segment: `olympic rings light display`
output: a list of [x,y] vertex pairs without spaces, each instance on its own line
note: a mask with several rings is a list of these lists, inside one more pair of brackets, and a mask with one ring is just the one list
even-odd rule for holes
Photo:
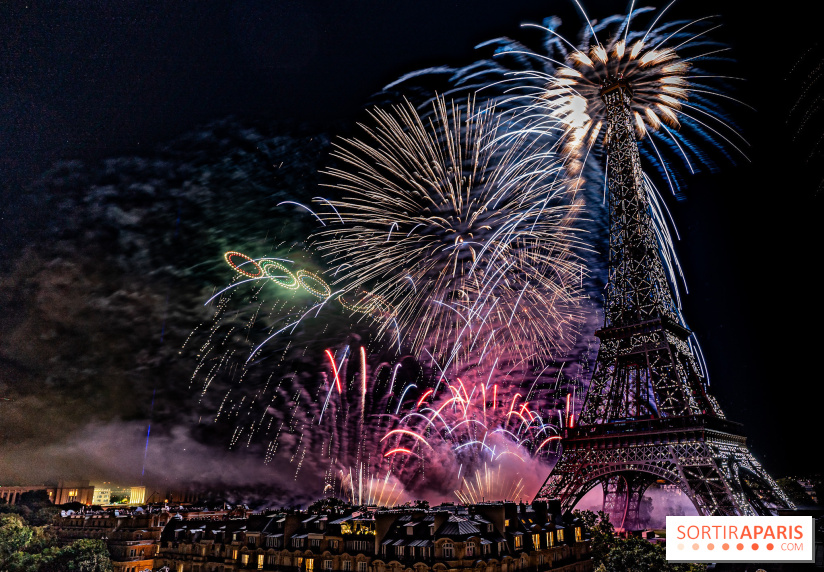
[[[332,289],[324,280],[314,273],[301,269],[294,273],[278,260],[264,258],[256,260],[242,253],[235,251],[229,251],[224,254],[225,262],[238,273],[252,279],[268,279],[279,286],[291,290],[296,290],[300,288],[320,299],[328,299],[332,294]],[[365,291],[358,300],[352,303],[345,301],[341,294],[336,299],[346,310],[367,314],[394,314],[394,308],[390,303],[381,297]],[[234,258],[244,261],[236,265]],[[252,269],[244,268],[250,265]]]

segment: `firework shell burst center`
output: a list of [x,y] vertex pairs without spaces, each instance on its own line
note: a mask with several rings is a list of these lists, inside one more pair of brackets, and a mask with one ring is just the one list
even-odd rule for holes
[[[500,138],[506,127],[492,106],[477,106],[471,100],[461,105],[439,98],[425,116],[410,104],[372,111],[372,125],[363,127],[364,138],[341,141],[333,154],[342,166],[327,170],[334,188],[343,198],[329,201],[336,213],[323,217],[327,225],[313,236],[319,249],[334,265],[335,287],[346,284],[342,291],[365,289],[395,308],[394,323],[416,355],[426,351],[446,362],[459,346],[457,360],[471,348],[504,343],[522,357],[563,353],[574,338],[580,317],[578,285],[584,270],[575,249],[584,247],[576,228],[580,206],[566,188],[560,162],[538,164],[524,160],[519,147],[508,140],[505,150]],[[380,327],[389,330],[394,322],[387,322]]]

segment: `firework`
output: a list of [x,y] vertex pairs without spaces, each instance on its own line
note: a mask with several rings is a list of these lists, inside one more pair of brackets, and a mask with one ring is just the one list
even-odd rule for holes
[[414,354],[428,354],[445,369],[469,355],[473,349],[508,345],[511,355],[529,359],[562,355],[573,341],[581,319],[578,288],[585,272],[575,250],[583,246],[575,231],[579,206],[564,188],[560,163],[549,160],[517,160],[519,146],[510,144],[507,151],[497,148],[501,122],[493,107],[476,107],[471,100],[460,106],[441,98],[434,103],[433,116],[425,122],[410,104],[372,112],[373,127],[363,127],[366,139],[342,141],[334,155],[344,167],[329,169],[333,187],[343,198],[327,201],[336,211],[323,219],[329,225],[314,235],[318,250],[333,262],[336,287],[346,294],[367,291],[391,308],[391,319],[380,326],[384,332],[394,327]]
[[817,183],[816,193],[820,193],[824,187],[824,181],[818,168],[824,149],[824,108],[822,94],[824,63],[821,46],[817,44],[807,50],[792,67],[789,74],[790,87],[796,98],[789,112],[788,123],[793,132],[792,138],[797,150],[805,156],[805,163],[813,166],[811,171]]
[[[744,155],[736,139],[744,140],[736,130],[722,118],[718,105],[721,100],[735,100],[712,83],[732,78],[710,74],[698,67],[726,52],[727,48],[708,39],[708,34],[718,27],[709,17],[690,21],[675,21],[657,25],[672,3],[655,16],[649,27],[633,28],[639,17],[653,9],[643,8],[605,19],[594,26],[588,18],[581,42],[577,47],[557,33],[554,26],[537,26],[554,38],[551,55],[529,54],[536,58],[548,58],[554,65],[551,71],[530,70],[513,74],[528,77],[530,82],[515,100],[523,102],[519,112],[524,119],[525,129],[533,133],[555,128],[555,123],[546,121],[547,115],[565,126],[560,140],[554,131],[548,138],[568,157],[566,167],[571,174],[578,175],[591,152],[599,153],[608,146],[610,136],[603,97],[605,88],[620,83],[632,92],[631,113],[642,152],[649,161],[660,168],[673,190],[677,184],[667,155],[679,156],[693,173],[696,165],[709,162],[701,146],[708,144],[723,151],[728,145]],[[544,84],[535,88],[535,80]]]

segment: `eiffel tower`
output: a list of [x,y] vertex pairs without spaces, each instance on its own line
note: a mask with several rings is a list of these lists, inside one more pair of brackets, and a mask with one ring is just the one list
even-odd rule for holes
[[600,345],[592,379],[577,424],[564,430],[561,456],[537,495],[539,499],[558,498],[566,512],[597,484],[603,487],[605,512],[609,513],[616,527],[630,529],[638,526],[640,504],[646,489],[655,482],[675,485],[691,500],[700,515],[767,515],[777,507],[794,508],[789,499],[748,451],[741,425],[726,419],[716,400],[709,394],[688,338],[691,334],[682,321],[667,281],[645,189],[631,111],[632,87],[619,78],[611,78],[600,89],[608,124],[609,255],[604,327],[596,332]]

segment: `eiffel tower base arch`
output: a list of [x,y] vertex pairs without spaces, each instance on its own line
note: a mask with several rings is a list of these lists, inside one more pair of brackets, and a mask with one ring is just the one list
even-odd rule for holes
[[637,529],[644,525],[640,511],[643,495],[650,485],[661,480],[678,487],[691,501],[699,515],[770,515],[775,508],[791,505],[772,479],[748,451],[745,440],[736,430],[739,424],[707,416],[684,417],[576,427],[565,430],[563,452],[538,494],[539,499],[559,498],[565,512],[572,510],[584,495],[598,485],[604,488],[604,508],[616,528]]

